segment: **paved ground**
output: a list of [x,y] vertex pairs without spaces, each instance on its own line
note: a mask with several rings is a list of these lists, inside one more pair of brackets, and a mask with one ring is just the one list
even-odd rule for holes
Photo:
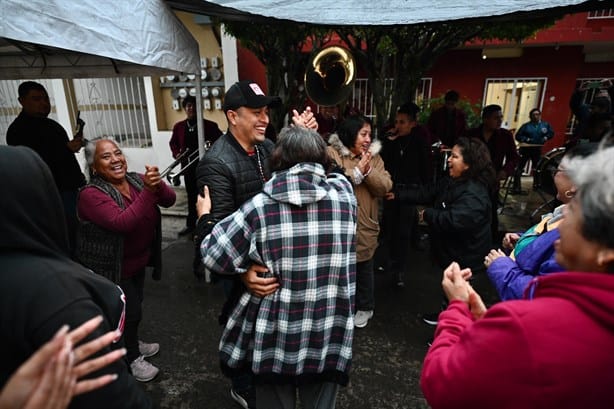
[[[163,408],[239,408],[229,397],[229,383],[218,370],[217,348],[220,332],[217,317],[223,298],[221,287],[195,280],[191,270],[193,251],[192,243],[184,238],[177,238],[177,232],[184,226],[185,193],[178,189],[178,202],[175,207],[165,212],[163,219],[164,266],[163,279],[158,282],[147,280],[141,338],[147,341],[155,341],[161,343],[161,353],[149,360],[161,369],[160,376],[144,386]],[[375,408],[379,409],[428,408],[419,387],[419,377],[422,361],[427,350],[427,343],[433,335],[433,328],[422,323],[420,313],[436,311],[441,299],[440,272],[431,272],[425,251],[410,250],[411,269],[408,275],[405,288],[399,289],[393,285],[392,277],[385,273],[376,273],[376,303],[375,316],[364,329],[357,329],[354,342],[354,357],[350,385],[340,391],[337,407],[341,409]],[[529,213],[542,202],[536,192],[525,196],[510,196],[501,216],[501,230],[519,230],[529,225]],[[525,208],[521,202],[528,202]]]

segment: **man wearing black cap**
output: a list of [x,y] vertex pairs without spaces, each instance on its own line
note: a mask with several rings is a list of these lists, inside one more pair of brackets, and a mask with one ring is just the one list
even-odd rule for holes
[[[208,186],[212,204],[211,215],[215,221],[219,221],[234,212],[246,201],[261,191],[265,181],[271,177],[268,158],[274,147],[274,143],[264,137],[269,121],[269,108],[280,106],[282,100],[278,97],[266,96],[257,83],[248,79],[234,84],[226,91],[223,107],[228,123],[228,131],[215,142],[200,162],[197,169],[197,181],[198,191],[202,193],[204,185]],[[273,293],[278,287],[276,278],[259,277],[258,272],[267,272],[265,267],[254,265],[245,274],[216,277],[223,280],[227,298],[219,318],[220,324],[224,325],[238,300],[246,289],[255,295],[264,296]],[[235,373],[232,378],[231,397],[245,409],[255,408],[255,396],[250,374]],[[311,112],[308,108],[300,115],[294,110],[293,124],[317,129],[317,124]],[[196,246],[199,246],[206,228],[199,220],[195,233]]]

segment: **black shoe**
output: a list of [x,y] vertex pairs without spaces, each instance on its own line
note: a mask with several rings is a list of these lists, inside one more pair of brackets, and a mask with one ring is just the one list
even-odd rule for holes
[[256,409],[256,400],[254,388],[250,388],[241,390],[236,390],[233,388],[231,388],[230,393],[232,399],[240,406],[245,409]]
[[428,313],[422,315],[422,319],[425,323],[429,325],[436,326],[438,323],[438,319],[439,313]]
[[194,226],[187,226],[178,232],[179,237],[180,236],[188,235],[194,231]]

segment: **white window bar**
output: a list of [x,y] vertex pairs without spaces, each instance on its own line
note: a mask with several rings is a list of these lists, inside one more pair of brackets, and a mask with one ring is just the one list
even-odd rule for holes
[[88,126],[86,133],[88,139],[105,136],[114,138],[123,147],[142,148],[151,146],[150,130],[146,112],[147,108],[144,90],[143,79],[139,77],[123,77],[119,78],[77,79],[73,80],[78,108],[81,112],[81,116]]
[[614,9],[610,8],[609,9],[605,9],[589,11],[587,19],[603,19],[614,18]]
[[[355,82],[351,101],[353,106],[361,112],[367,117],[373,120],[376,115],[372,94],[368,84],[368,79],[364,78],[358,78]],[[422,78],[415,92],[414,99],[417,104],[422,107],[424,103],[430,99],[432,87],[432,78]],[[393,78],[387,78],[384,83],[384,95],[387,96],[385,111],[388,117],[392,110],[398,107],[391,107],[391,102],[390,98],[394,83]]]

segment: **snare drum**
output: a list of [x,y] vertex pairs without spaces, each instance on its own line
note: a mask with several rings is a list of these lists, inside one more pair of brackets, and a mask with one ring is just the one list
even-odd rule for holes
[[554,196],[556,196],[557,191],[552,174],[553,171],[558,168],[566,149],[564,147],[560,147],[551,150],[544,155],[539,161],[534,172],[534,179],[533,188]]

